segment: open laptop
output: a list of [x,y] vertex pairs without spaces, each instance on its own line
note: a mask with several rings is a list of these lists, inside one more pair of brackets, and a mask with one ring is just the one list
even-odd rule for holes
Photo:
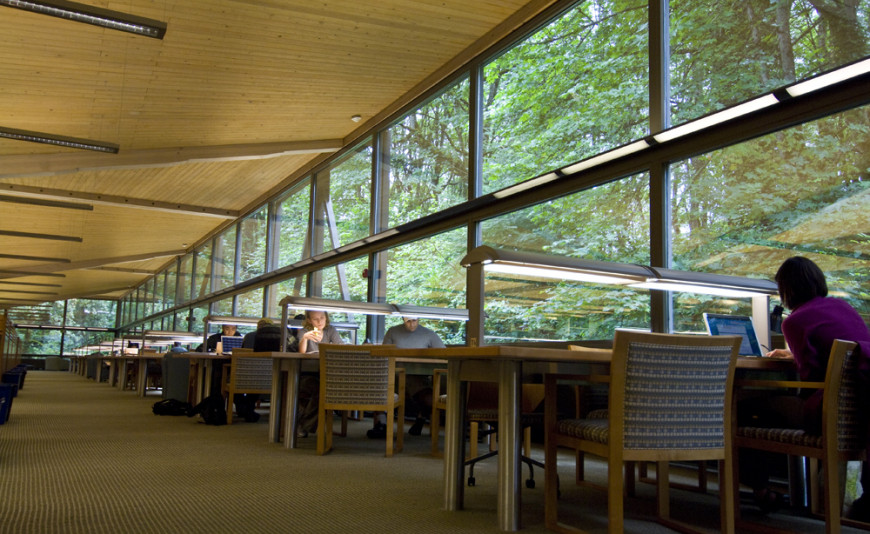
[[222,350],[224,354],[232,353],[233,349],[242,347],[243,337],[241,336],[221,336]]
[[705,313],[703,314],[709,335],[733,335],[740,336],[742,340],[739,352],[739,356],[750,356],[759,357],[763,356],[759,342],[750,316],[746,316]]

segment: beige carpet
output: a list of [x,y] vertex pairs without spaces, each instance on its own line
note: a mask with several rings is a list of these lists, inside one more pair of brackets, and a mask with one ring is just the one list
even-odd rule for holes
[[[240,422],[231,426],[213,427],[198,423],[198,418],[154,416],[150,407],[159,397],[142,398],[65,372],[31,371],[12,408],[11,419],[0,427],[0,533],[290,533],[343,532],[387,533],[496,532],[495,463],[491,460],[476,468],[477,487],[466,488],[466,509],[455,514],[442,511],[442,462],[429,456],[428,429],[421,437],[406,436],[406,450],[389,459],[383,457],[383,443],[364,438],[370,422],[355,423],[348,438],[335,437],[335,451],[321,458],[314,454],[314,438],[300,439],[300,448],[292,451],[267,441],[266,415],[256,424]],[[564,500],[583,503],[582,507],[566,506],[574,514],[583,513],[593,532],[604,532],[604,494],[568,484],[563,490]],[[643,533],[671,532],[649,521],[653,512],[652,486],[641,484],[639,498],[627,500],[626,532]],[[675,515],[687,514],[715,529],[719,518],[716,496],[676,492],[681,501],[673,505]],[[538,489],[523,489],[523,531],[543,533],[543,473],[537,472]],[[768,520],[794,526],[795,531],[822,531],[821,523],[779,514]],[[563,480],[570,480],[572,471],[567,454],[561,469]],[[591,470],[593,476],[604,476],[600,466]]]

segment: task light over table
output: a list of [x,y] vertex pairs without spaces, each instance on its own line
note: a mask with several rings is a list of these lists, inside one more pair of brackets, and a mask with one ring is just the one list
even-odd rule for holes
[[767,280],[705,273],[683,271],[633,264],[617,263],[498,249],[487,246],[482,246],[474,249],[461,260],[461,266],[468,268],[468,307],[471,312],[468,329],[469,343],[473,345],[483,342],[484,277],[487,272],[493,272],[523,276],[611,285],[620,285],[633,288],[693,293],[739,298],[752,298],[753,321],[760,336],[769,341],[768,308],[770,295],[777,295],[777,284]]

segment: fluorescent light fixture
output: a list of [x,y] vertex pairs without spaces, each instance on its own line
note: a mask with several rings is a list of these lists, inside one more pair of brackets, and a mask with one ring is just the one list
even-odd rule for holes
[[562,256],[557,256],[497,249],[486,246],[480,246],[468,253],[460,262],[465,268],[475,264],[481,264],[486,271],[534,277],[604,284],[621,284],[640,283],[646,281],[651,275],[648,269],[641,265],[613,263]]
[[733,288],[710,286],[703,285],[664,281],[653,279],[643,283],[631,284],[630,287],[656,290],[702,294],[726,297],[741,298],[760,296],[763,293]]
[[557,179],[559,176],[556,172],[551,172],[546,174],[523,182],[496,192],[492,194],[496,198],[502,198],[516,194],[543,184],[551,182]]
[[119,151],[119,145],[105,142],[86,139],[62,136],[51,134],[9,128],[0,126],[0,138],[5,138],[15,140],[32,142],[101,152],[117,154]]
[[[206,326],[211,325],[233,325],[237,326],[252,325],[256,325],[261,318],[257,317],[246,317],[224,316],[206,316],[203,320]],[[280,323],[280,319],[270,319],[276,324]]]
[[0,0],[0,5],[70,20],[158,39],[163,39],[167,28],[166,23],[155,20],[110,10],[99,8],[94,6],[61,0]]
[[469,321],[469,314],[467,309],[459,309],[432,307],[425,306],[403,305],[398,304],[394,306],[398,313],[403,316],[407,316],[430,319],[442,320]]
[[777,285],[769,280],[658,268],[633,264],[615,263],[541,254],[502,250],[484,246],[472,250],[460,263],[466,267],[480,263],[485,271],[561,280],[569,280],[601,284],[626,285],[633,288],[638,288],[707,294],[731,297],[752,297],[777,294]]
[[695,120],[653,135],[654,140],[661,143],[675,139],[754,112],[776,104],[780,101],[773,94],[769,94],[743,103],[702,117]]
[[631,284],[633,280],[621,277],[609,275],[602,273],[594,273],[589,271],[564,269],[553,267],[548,267],[507,263],[490,263],[483,266],[488,273],[496,273],[511,274],[539,278],[544,278],[562,280],[568,280],[600,284]]
[[384,303],[377,303],[328,299],[313,297],[296,297],[290,296],[281,300],[280,305],[298,309],[356,314],[375,315],[396,315],[397,311],[394,306]]
[[561,172],[565,174],[573,174],[599,165],[642,150],[650,146],[646,140],[639,140],[587,159],[563,168]]
[[852,64],[798,83],[786,88],[787,93],[793,97],[803,95],[823,88],[864,74],[870,71],[870,59],[865,59]]

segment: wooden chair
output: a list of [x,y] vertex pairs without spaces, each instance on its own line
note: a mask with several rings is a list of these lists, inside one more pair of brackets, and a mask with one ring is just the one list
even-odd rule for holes
[[[487,431],[490,439],[489,452],[479,455],[478,444],[482,425],[494,425],[498,419],[498,388],[496,383],[475,382],[468,385],[467,406],[466,414],[469,425],[469,453],[464,465],[469,466],[468,485],[473,487],[476,483],[473,470],[476,463],[497,454],[497,431]],[[533,412],[543,399],[543,388],[541,384],[523,384],[521,406],[522,412],[521,421],[523,428],[523,454],[521,459],[529,468],[529,477],[526,482],[527,487],[534,488],[533,465],[543,469],[543,463],[531,458],[531,425],[541,423],[542,415]],[[442,378],[447,374],[447,369],[436,369],[433,373],[433,402],[431,422],[430,426],[432,455],[438,457],[442,456],[439,446],[440,422],[442,412],[446,411],[447,395],[441,393]]]
[[235,394],[271,394],[272,388],[272,376],[273,362],[271,357],[255,357],[251,355],[250,349],[234,349],[231,358],[230,364],[223,367],[224,374],[225,394],[227,405],[227,424],[232,424],[233,412],[233,401]]
[[[357,410],[362,411],[387,412],[386,457],[392,457],[394,450],[393,440],[396,440],[395,451],[400,453],[403,447],[405,398],[405,370],[395,366],[395,359],[370,356],[372,345],[319,344],[320,354],[320,381],[317,438],[317,454],[322,455],[332,449],[333,411]],[[394,416],[397,430],[394,432]]]
[[[819,495],[818,464],[820,460],[823,474],[824,514],[827,534],[840,533],[844,485],[845,481],[842,473],[845,462],[865,459],[867,420],[862,413],[867,409],[859,404],[859,391],[861,385],[857,378],[857,353],[855,343],[839,340],[835,340],[830,354],[824,382],[781,381],[765,380],[740,380],[737,387],[766,388],[824,388],[821,435],[813,435],[799,429],[737,427],[735,413],[733,445],[734,449],[733,476],[737,479],[739,466],[737,460],[740,447],[812,458],[809,485],[813,512],[819,513]],[[737,508],[736,519],[741,529],[749,529],[767,532],[786,532],[778,529],[742,522]],[[733,489],[735,498],[740,497],[736,485]]]
[[557,386],[560,381],[603,381],[601,376],[548,374],[545,379],[546,398],[545,417],[546,441],[546,460],[545,522],[549,529],[561,532],[583,532],[558,521],[558,489],[557,452],[559,447],[568,447],[605,458],[608,462],[608,533],[623,533],[623,468],[625,462],[652,461],[657,463],[657,518],[660,523],[683,532],[692,532],[691,527],[670,518],[668,462],[684,460],[693,461],[712,459],[720,462],[721,532],[734,533],[734,505],[730,470],[721,469],[722,461],[730,467],[731,443],[731,394],[740,341],[738,337],[655,334],[640,332],[616,331],[609,380],[610,386],[607,419],[557,419]]

